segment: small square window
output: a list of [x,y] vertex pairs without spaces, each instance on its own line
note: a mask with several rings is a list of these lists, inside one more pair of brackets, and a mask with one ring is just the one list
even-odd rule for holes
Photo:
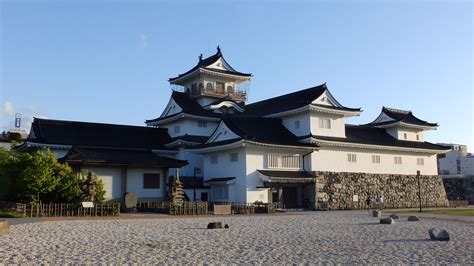
[[424,158],[417,158],[417,165],[424,165]]
[[407,139],[407,133],[404,133],[404,139]]
[[160,174],[156,174],[147,173],[143,174],[143,188],[146,189],[156,189],[160,188]]
[[198,127],[205,128],[207,128],[207,121],[198,121]]
[[179,126],[175,126],[173,129],[174,133],[180,133],[180,127]]
[[231,153],[230,156],[230,162],[237,162],[238,160],[238,153]]
[[299,129],[300,127],[300,122],[301,121],[297,120],[295,122],[295,129]]
[[213,164],[217,164],[218,162],[218,156],[216,155],[211,155],[210,158],[210,163]]

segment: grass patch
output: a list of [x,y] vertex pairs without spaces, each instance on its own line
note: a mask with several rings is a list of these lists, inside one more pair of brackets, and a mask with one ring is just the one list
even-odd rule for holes
[[[433,214],[452,215],[472,216],[474,216],[474,209],[448,209],[444,210],[423,210],[422,213]],[[420,213],[417,211],[406,211],[408,212],[403,212],[406,213]]]
[[19,214],[10,210],[9,210],[4,209],[0,210],[0,218],[23,218],[23,215],[21,214]]

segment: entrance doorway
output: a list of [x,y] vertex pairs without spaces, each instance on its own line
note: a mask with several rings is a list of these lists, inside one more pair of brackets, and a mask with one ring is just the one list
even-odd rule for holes
[[285,207],[286,208],[290,209],[293,208],[297,208],[298,206],[297,195],[298,197],[297,188],[298,187],[283,187],[283,203]]

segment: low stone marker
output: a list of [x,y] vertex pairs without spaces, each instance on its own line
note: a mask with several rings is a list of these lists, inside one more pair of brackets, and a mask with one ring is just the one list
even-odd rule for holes
[[390,218],[395,219],[399,219],[399,216],[396,214],[392,214],[391,213]]
[[432,228],[428,230],[430,237],[431,240],[438,241],[448,241],[450,240],[450,236],[447,230],[443,229],[439,230],[435,228]]
[[218,205],[214,204],[214,215],[228,215],[232,214],[232,209],[230,204],[224,205]]
[[124,195],[124,204],[125,208],[129,211],[132,211],[136,209],[138,201],[138,198],[136,194],[131,192],[126,192]]
[[373,210],[372,213],[373,217],[378,217],[379,219],[382,215],[382,211],[378,210]]
[[207,225],[207,229],[221,229],[222,227],[222,222],[212,222]]
[[0,235],[4,235],[9,233],[10,231],[10,223],[6,220],[0,220]]
[[409,216],[408,219],[408,221],[419,221],[419,218],[416,216]]
[[388,218],[384,218],[380,219],[380,224],[393,224],[394,222],[395,221],[391,218],[389,216]]

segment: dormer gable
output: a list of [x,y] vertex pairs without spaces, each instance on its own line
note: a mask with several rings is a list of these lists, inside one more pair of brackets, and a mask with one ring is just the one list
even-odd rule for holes
[[363,126],[370,126],[380,128],[384,128],[388,134],[395,138],[399,140],[423,142],[424,140],[424,131],[429,130],[435,130],[438,126],[438,124],[425,121],[420,119],[413,115],[412,111],[385,107],[383,107],[381,112],[375,120],[368,124]]
[[241,137],[234,133],[222,120],[219,125],[206,142],[206,144],[234,139],[238,139]]
[[176,102],[173,98],[174,97],[171,97],[168,103],[163,112],[160,116],[160,118],[171,116],[178,113],[182,112],[183,110]]

